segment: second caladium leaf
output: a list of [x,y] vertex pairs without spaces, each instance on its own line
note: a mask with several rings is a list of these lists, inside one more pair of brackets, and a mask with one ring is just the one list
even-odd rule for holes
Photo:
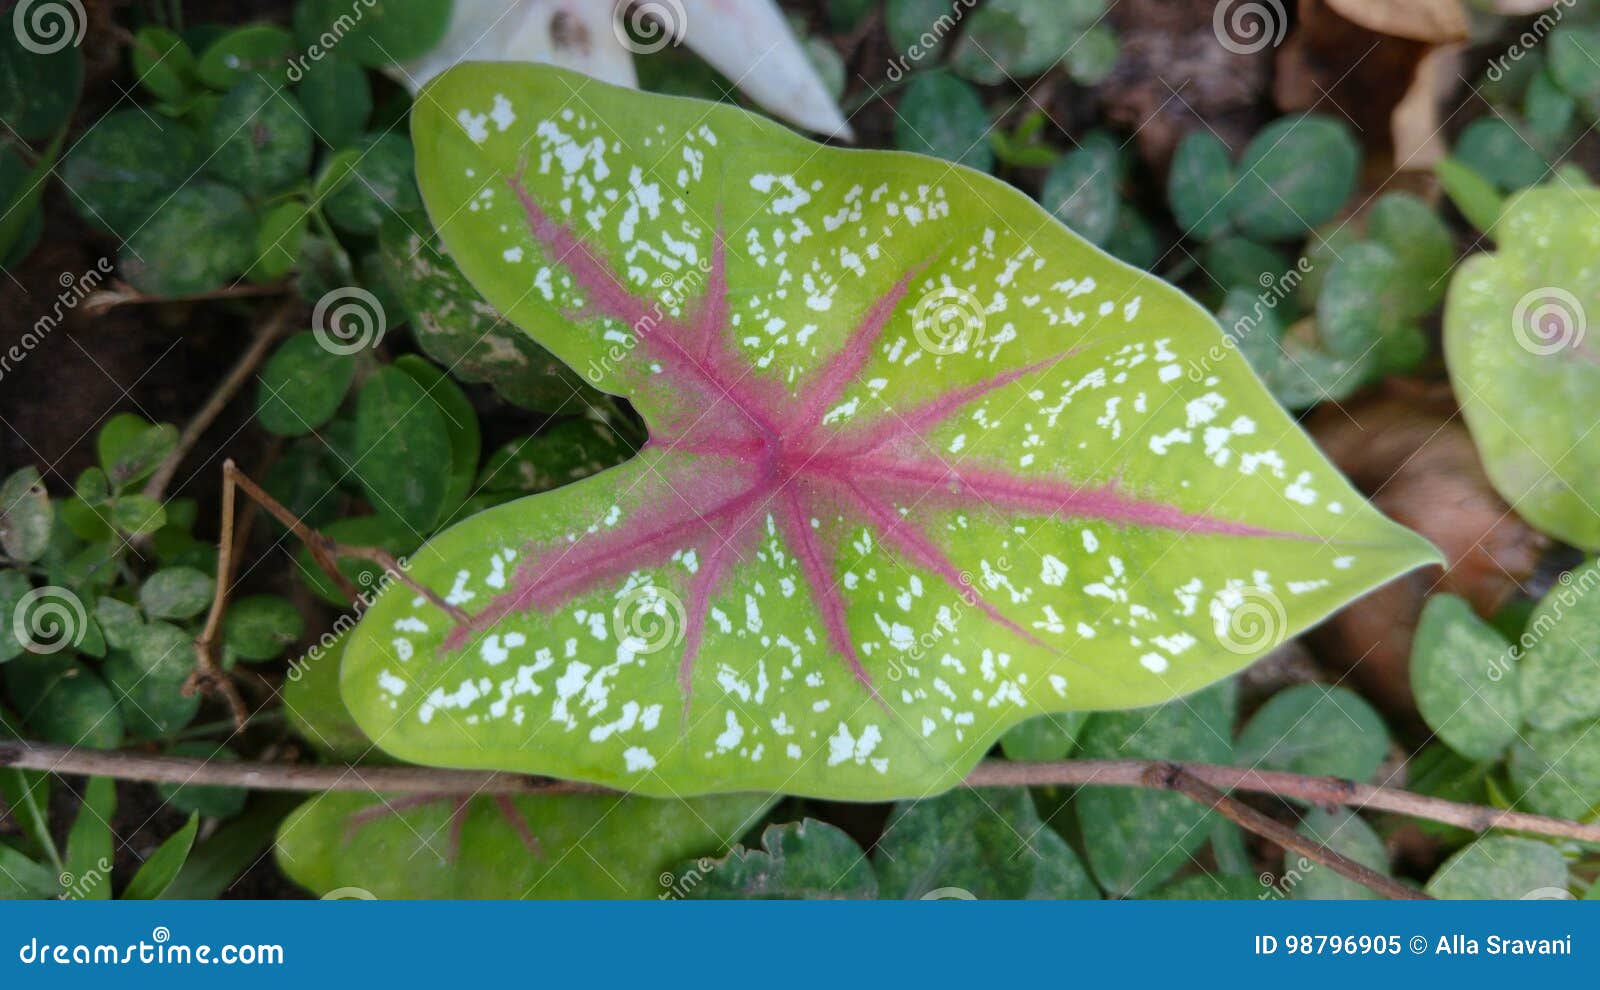
[[348,707],[376,743],[405,760],[577,777],[654,795],[758,789],[866,800],[924,793],[956,783],[1005,729],[1038,712],[1127,707],[1163,701],[1214,682],[1377,583],[1437,558],[1426,543],[1370,509],[1274,403],[1204,311],[1175,289],[1092,248],[1010,186],[915,154],[825,149],[737,109],[629,92],[548,67],[471,64],[442,75],[419,97],[413,117],[418,177],[429,212],[462,270],[489,302],[598,387],[627,397],[649,425],[650,443],[627,463],[577,483],[488,510],[448,530],[412,557],[411,575],[443,597],[442,607],[403,589],[383,594],[352,637],[341,674]]
[[1498,250],[1473,256],[1461,265],[1450,285],[1444,319],[1444,354],[1463,414],[1492,483],[1514,510],[1536,528],[1588,550],[1600,549],[1600,512],[1595,503],[1592,484],[1600,467],[1600,438],[1591,430],[1593,398],[1600,390],[1600,349],[1589,335],[1587,312],[1600,312],[1600,288],[1589,260],[1600,247],[1600,227],[1591,213],[1600,205],[1600,189],[1563,183],[1527,190],[1510,201],[1492,231]]

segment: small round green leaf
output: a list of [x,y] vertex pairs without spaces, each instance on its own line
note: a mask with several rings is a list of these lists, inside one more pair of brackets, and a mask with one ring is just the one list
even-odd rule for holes
[[245,80],[258,79],[279,85],[283,82],[289,60],[295,48],[295,40],[287,31],[271,25],[252,25],[231,30],[220,36],[205,49],[198,62],[197,74],[204,83],[219,91],[229,91]]
[[358,64],[330,53],[319,60],[308,63],[302,71],[291,67],[290,77],[299,76],[295,92],[312,129],[320,140],[331,148],[342,148],[354,142],[363,132],[370,121],[373,105],[371,86],[366,73]]
[[1244,765],[1302,774],[1335,776],[1358,781],[1370,780],[1388,752],[1389,734],[1381,716],[1359,696],[1346,689],[1315,684],[1303,684],[1283,690],[1268,700],[1255,714],[1240,733],[1236,745],[1237,760]]
[[[1389,853],[1382,839],[1357,813],[1341,807],[1333,810],[1313,809],[1307,813],[1298,829],[1304,835],[1349,859],[1385,875],[1390,873]],[[1279,880],[1279,888],[1287,891],[1292,898],[1302,900],[1375,900],[1379,895],[1368,887],[1341,875],[1292,851],[1285,851],[1284,875]]]
[[1509,644],[1491,627],[1476,616],[1465,600],[1443,592],[1430,598],[1422,613],[1413,640],[1409,679],[1423,719],[1443,741],[1460,754],[1482,760],[1497,759],[1516,736],[1523,715],[1516,672]]
[[210,157],[205,168],[215,177],[257,198],[269,195],[305,178],[311,163],[313,141],[304,112],[290,94],[264,79],[252,77],[238,83],[224,95],[209,123]]
[[233,189],[216,183],[196,182],[180,187],[160,207],[156,215],[134,233],[119,256],[119,267],[127,280],[150,295],[172,297],[201,293],[216,289],[243,272],[254,258],[258,224],[244,197]]
[[197,140],[183,124],[135,109],[116,111],[94,122],[70,150],[61,167],[62,183],[79,213],[89,224],[124,239],[133,237],[157,209],[190,178],[199,160]]
[[165,737],[189,724],[198,712],[201,700],[198,695],[185,697],[181,691],[195,665],[195,649],[192,634],[170,623],[153,621],[136,632],[130,651],[111,652],[102,669],[116,697],[124,721],[130,734],[143,738]]
[[198,80],[196,58],[182,38],[172,31],[156,26],[146,26],[136,32],[129,52],[136,82],[157,98],[175,104],[184,100]]
[[139,595],[140,604],[146,615],[156,619],[187,619],[199,614],[210,604],[215,584],[210,576],[192,567],[169,567],[155,572],[148,577],[140,588]]
[[0,129],[27,142],[49,140],[66,125],[79,98],[84,73],[82,52],[76,44],[55,44],[60,38],[41,42],[25,37],[24,22],[24,8],[17,7],[5,16],[7,30],[0,32]]
[[1186,236],[1209,241],[1225,231],[1230,221],[1227,203],[1234,182],[1233,169],[1228,149],[1211,131],[1201,127],[1187,135],[1179,144],[1172,160],[1168,180],[1168,200],[1175,220]]
[[122,743],[123,723],[115,699],[105,682],[84,664],[60,655],[39,656],[23,655],[3,667],[9,699],[22,716],[28,728],[46,741],[95,749],[114,749]]
[[1490,117],[1474,121],[1461,132],[1452,153],[1453,157],[1486,178],[1502,192],[1511,192],[1537,184],[1545,177],[1550,167],[1543,154],[1509,123],[1503,119]]
[[768,825],[762,834],[760,850],[736,846],[728,856],[716,860],[688,862],[679,866],[675,873],[682,878],[698,871],[705,878],[688,892],[694,899],[807,900],[875,899],[879,884],[864,851],[846,832],[834,826],[808,818],[797,822]]
[[902,802],[893,810],[876,847],[878,872],[882,896],[887,899],[927,899],[950,895],[940,893],[954,889],[979,899],[1021,899],[1031,890],[1041,853],[1032,845],[1036,836],[1048,830],[1040,821],[1031,796],[1025,788],[981,791],[959,788],[931,798]]
[[430,532],[441,513],[450,484],[446,468],[452,458],[449,429],[438,407],[410,375],[396,367],[381,368],[361,388],[356,405],[356,462],[351,466],[374,509],[409,525],[418,536]]
[[[1207,809],[1180,795],[1135,788],[1083,787],[1074,804],[1080,829],[1094,840],[1085,844],[1085,856],[1096,880],[1113,897],[1141,896],[1169,879],[1207,839]],[[1124,712],[1106,712],[1091,714],[1080,736],[1080,751],[1085,758],[1178,759],[1218,763],[1229,763],[1234,753],[1227,737],[1232,719],[1231,687],[1224,684],[1158,707]]]
[[1246,148],[1238,164],[1238,182],[1229,197],[1234,221],[1246,235],[1268,241],[1293,239],[1335,216],[1354,190],[1361,159],[1360,148],[1347,126],[1339,120],[1317,114],[1282,119],[1262,129]]
[[354,355],[327,350],[315,333],[303,332],[290,337],[280,345],[262,369],[257,394],[257,417],[263,429],[278,436],[296,436],[308,433],[326,424],[337,411],[350,387],[356,368]]
[[305,633],[305,623],[298,609],[286,598],[269,594],[260,594],[242,598],[230,605],[223,626],[224,645],[240,658],[249,661],[266,661],[278,658]]
[[1071,229],[1092,243],[1102,245],[1108,240],[1116,224],[1119,209],[1117,149],[1113,143],[1099,134],[1085,140],[1083,146],[1063,156],[1047,175],[1041,191],[1041,203]]
[[0,484],[0,549],[14,561],[28,563],[39,559],[49,546],[54,516],[53,508],[37,468],[30,466],[15,471]]
[[1121,53],[1121,43],[1114,29],[1106,23],[1098,23],[1083,31],[1062,56],[1062,61],[1069,76],[1080,85],[1089,86],[1097,85],[1106,80],[1115,68]]
[[379,67],[412,60],[428,53],[444,38],[450,24],[454,2],[447,0],[363,0],[359,18],[352,17],[349,0],[303,0],[297,6],[294,17],[295,34],[307,49],[326,50],[338,45],[338,54],[370,67]]
[[935,71],[916,76],[904,90],[896,112],[895,129],[895,146],[901,149],[931,155],[984,171],[993,169],[993,154],[988,141],[990,118],[979,93],[974,87],[949,72]]
[[1496,835],[1480,838],[1448,859],[1438,868],[1425,887],[1426,892],[1436,898],[1451,900],[1479,899],[1490,900],[1554,899],[1567,889],[1569,878],[1566,862],[1559,851],[1548,843],[1526,838]]
[[421,202],[414,177],[411,142],[398,134],[387,133],[365,136],[352,149],[356,154],[349,167],[329,185],[323,203],[329,220],[342,231],[354,234],[370,235],[377,233],[385,219],[395,213],[420,208]]

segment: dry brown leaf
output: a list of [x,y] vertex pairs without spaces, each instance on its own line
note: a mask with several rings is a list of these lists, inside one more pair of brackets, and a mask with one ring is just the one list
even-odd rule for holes
[[1347,117],[1372,155],[1369,160],[1381,180],[1396,170],[1428,170],[1444,150],[1439,138],[1440,108],[1459,79],[1452,69],[1460,44],[1447,39],[1464,38],[1467,28],[1458,0],[1384,0],[1300,0],[1297,28],[1278,53],[1275,98],[1281,110],[1315,110]]
[[1551,8],[1559,0],[1493,0],[1491,7],[1495,13],[1510,16],[1520,16],[1527,15]]
[[1469,25],[1467,15],[1459,0],[1326,0],[1328,6],[1347,20],[1379,34],[1437,45],[1463,42],[1468,39]]
[[1449,92],[1460,82],[1459,67],[1464,45],[1442,45],[1429,51],[1418,64],[1410,89],[1395,107],[1391,117],[1391,135],[1395,170],[1415,172],[1430,170],[1447,153],[1448,148],[1442,125],[1442,105]]
[[1448,566],[1416,572],[1380,588],[1337,614],[1315,635],[1319,653],[1337,666],[1348,667],[1369,695],[1393,713],[1413,713],[1408,671],[1412,633],[1425,598],[1436,590],[1464,596],[1481,615],[1489,616],[1505,603],[1532,573],[1550,541],[1516,516],[1490,486],[1468,431],[1446,396],[1434,396],[1402,381],[1369,398],[1338,409],[1325,407],[1312,416],[1308,427],[1330,458],[1388,516],[1429,538],[1444,553]]

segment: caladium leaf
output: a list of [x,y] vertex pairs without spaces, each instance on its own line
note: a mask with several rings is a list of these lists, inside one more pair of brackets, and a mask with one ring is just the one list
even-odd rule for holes
[[637,457],[589,479],[479,513],[413,555],[410,573],[444,601],[401,590],[383,594],[353,635],[341,673],[348,708],[377,744],[407,761],[552,773],[658,794],[760,789],[858,799],[924,794],[958,781],[1004,729],[1038,712],[1124,707],[1163,701],[1216,681],[1374,585],[1437,557],[1427,544],[1369,508],[1266,393],[1205,311],[1173,288],[1090,247],[1017,191],[986,176],[913,154],[827,150],[737,109],[627,92],[547,66],[462,65],[433,82],[412,117],[419,180],[429,212],[462,270],[491,304],[601,389],[628,396],[652,438]]
[[671,898],[681,893],[672,869],[689,857],[722,855],[758,821],[773,800],[765,796],[735,795],[683,800],[657,800],[609,795],[490,797],[467,798],[448,795],[375,795],[331,792],[310,799],[287,818],[279,830],[275,847],[278,864],[290,878],[320,896],[373,896],[384,899]]
[[1600,205],[1600,189],[1553,185],[1522,192],[1510,202],[1492,230],[1498,251],[1473,256],[1459,267],[1448,292],[1444,324],[1445,357],[1465,418],[1494,487],[1521,516],[1538,529],[1586,549],[1600,548],[1600,509],[1596,508],[1592,488],[1600,466],[1600,439],[1589,428],[1588,410],[1600,385],[1600,345],[1588,334],[1587,311],[1600,312],[1600,289],[1586,260],[1600,247],[1600,223],[1593,222],[1589,211]]

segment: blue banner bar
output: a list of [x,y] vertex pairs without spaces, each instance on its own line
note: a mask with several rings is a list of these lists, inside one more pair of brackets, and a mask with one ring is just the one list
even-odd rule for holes
[[1036,976],[1057,984],[1091,977],[1189,980],[1206,969],[1238,979],[1293,977],[1296,987],[1327,985],[1349,990],[1351,977],[1569,980],[1571,986],[1592,983],[1600,944],[1600,902],[1348,903],[1159,902],[577,903],[535,902],[158,902],[37,902],[0,904],[0,987],[121,986],[284,986],[284,978],[321,979],[342,975],[414,988],[423,982],[504,975],[537,985],[613,985],[624,978],[686,980],[710,986],[816,987],[924,979],[943,986]]

